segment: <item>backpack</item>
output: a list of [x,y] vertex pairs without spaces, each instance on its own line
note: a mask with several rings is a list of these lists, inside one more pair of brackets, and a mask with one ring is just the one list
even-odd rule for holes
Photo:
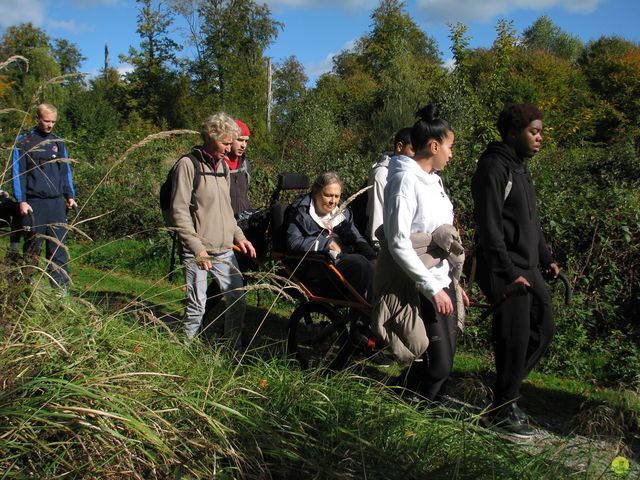
[[[207,175],[228,177],[229,171],[226,161],[222,160],[224,173],[210,172],[204,172],[201,167],[200,160],[191,152],[186,155],[191,161],[194,167],[194,174],[192,192],[189,208],[192,215],[197,209],[197,204],[194,197],[200,183],[202,176]],[[160,206],[166,226],[171,227],[171,223],[169,219],[169,213],[171,205],[173,178],[179,159],[174,164],[168,173],[166,178],[160,187],[159,194],[159,200]]]

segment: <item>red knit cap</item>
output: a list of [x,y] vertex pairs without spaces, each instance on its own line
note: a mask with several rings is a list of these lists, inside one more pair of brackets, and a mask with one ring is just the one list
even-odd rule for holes
[[236,119],[235,122],[240,129],[241,133],[240,137],[241,136],[250,136],[250,132],[248,127],[245,123],[238,119]]

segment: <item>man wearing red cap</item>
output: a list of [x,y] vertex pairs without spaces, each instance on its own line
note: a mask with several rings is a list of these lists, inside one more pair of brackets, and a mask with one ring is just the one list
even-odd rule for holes
[[229,154],[225,159],[229,167],[231,204],[236,219],[241,212],[252,209],[252,206],[248,196],[249,190],[249,165],[245,155],[246,150],[250,135],[249,127],[240,120],[236,119],[235,122],[240,129],[241,133],[233,142]]

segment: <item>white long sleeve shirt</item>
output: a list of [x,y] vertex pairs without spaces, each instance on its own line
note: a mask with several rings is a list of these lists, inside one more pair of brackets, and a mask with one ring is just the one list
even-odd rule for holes
[[376,243],[380,240],[375,235],[376,230],[383,222],[384,191],[387,181],[388,167],[392,152],[383,153],[380,159],[372,167],[368,182],[368,185],[372,187],[368,192],[367,214],[368,218],[366,233],[369,239]]
[[427,268],[419,258],[412,246],[410,235],[419,232],[431,233],[442,224],[453,224],[453,205],[445,192],[440,177],[435,173],[427,173],[411,158],[399,154],[390,160],[387,182],[384,193],[384,230],[391,255],[398,264],[416,283],[418,290],[431,300],[437,292],[450,285],[449,264],[445,259],[432,268]]

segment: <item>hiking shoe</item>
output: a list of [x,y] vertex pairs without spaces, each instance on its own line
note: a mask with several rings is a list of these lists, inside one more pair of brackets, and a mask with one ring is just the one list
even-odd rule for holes
[[511,406],[513,414],[516,418],[518,418],[521,422],[526,423],[528,424],[529,420],[528,416],[525,412],[521,410],[519,406],[514,401]]
[[522,420],[521,415],[527,416],[522,410],[513,408],[515,404],[511,404],[502,408],[496,412],[483,416],[479,423],[486,428],[500,431],[514,437],[525,439],[533,437],[537,432],[528,425],[528,421]]
[[385,368],[389,368],[393,364],[393,360],[384,354],[380,351],[377,351],[367,357],[367,361],[372,363],[379,367]]

